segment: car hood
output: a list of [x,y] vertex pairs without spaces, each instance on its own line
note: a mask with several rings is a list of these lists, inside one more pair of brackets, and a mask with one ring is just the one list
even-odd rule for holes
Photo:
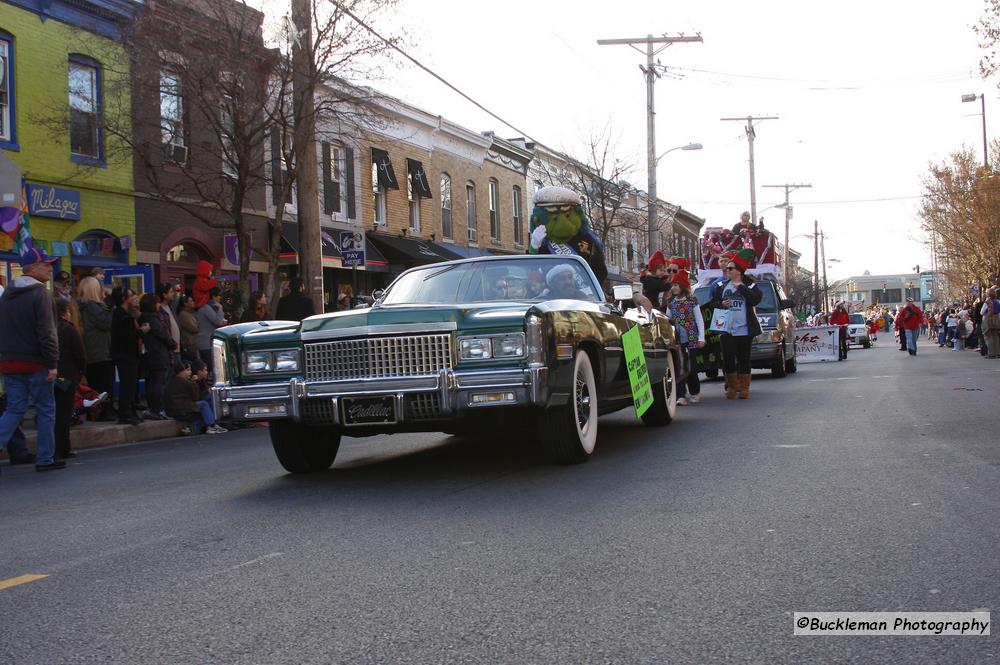
[[391,305],[333,313],[311,317],[302,322],[301,333],[312,339],[321,338],[328,334],[332,337],[354,334],[363,334],[364,328],[378,334],[378,327],[384,327],[387,333],[392,327],[413,326],[415,330],[425,323],[431,329],[436,324],[454,324],[459,331],[504,331],[523,328],[524,316],[534,303],[485,303],[474,305]]

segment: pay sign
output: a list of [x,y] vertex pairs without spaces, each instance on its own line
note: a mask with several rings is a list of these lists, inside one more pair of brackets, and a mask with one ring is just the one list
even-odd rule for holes
[[365,262],[364,237],[363,233],[351,231],[342,231],[340,234],[340,250],[343,266],[363,266]]

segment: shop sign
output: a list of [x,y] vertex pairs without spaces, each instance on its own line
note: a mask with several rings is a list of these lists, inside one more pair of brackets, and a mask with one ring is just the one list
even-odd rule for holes
[[81,217],[81,208],[80,195],[78,191],[50,186],[27,184],[27,194],[29,215],[55,218],[68,221],[79,221]]
[[361,232],[347,231],[342,231],[340,234],[340,249],[342,265],[346,267],[355,266],[365,266],[364,236]]

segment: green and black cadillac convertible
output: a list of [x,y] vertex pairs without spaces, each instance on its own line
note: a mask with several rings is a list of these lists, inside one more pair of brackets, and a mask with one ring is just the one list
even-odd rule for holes
[[[313,316],[300,323],[277,321],[240,324],[217,329],[212,343],[216,382],[212,391],[216,414],[239,421],[269,421],[272,445],[283,468],[294,473],[322,471],[332,466],[343,435],[355,436],[422,431],[454,433],[506,431],[533,436],[548,459],[564,463],[583,462],[594,452],[599,415],[634,406],[621,335],[638,325],[655,401],[641,418],[649,426],[668,425],[676,413],[675,383],[688,373],[687,355],[681,352],[677,330],[669,319],[655,312],[649,317],[623,308],[625,300],[608,303],[588,263],[576,256],[538,255],[466,259],[415,268],[403,273],[367,308]],[[616,287],[616,298],[631,298],[631,287]]]

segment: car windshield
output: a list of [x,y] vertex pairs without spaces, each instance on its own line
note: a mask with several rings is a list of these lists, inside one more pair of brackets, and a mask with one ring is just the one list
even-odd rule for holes
[[566,298],[603,303],[603,294],[597,287],[589,273],[576,261],[556,256],[522,256],[495,260],[488,259],[451,264],[437,264],[410,271],[400,276],[388,289],[382,300],[382,304],[466,304],[484,302],[509,301],[537,302],[545,300]]
[[864,316],[861,314],[850,314],[850,324],[864,324],[865,322]]

